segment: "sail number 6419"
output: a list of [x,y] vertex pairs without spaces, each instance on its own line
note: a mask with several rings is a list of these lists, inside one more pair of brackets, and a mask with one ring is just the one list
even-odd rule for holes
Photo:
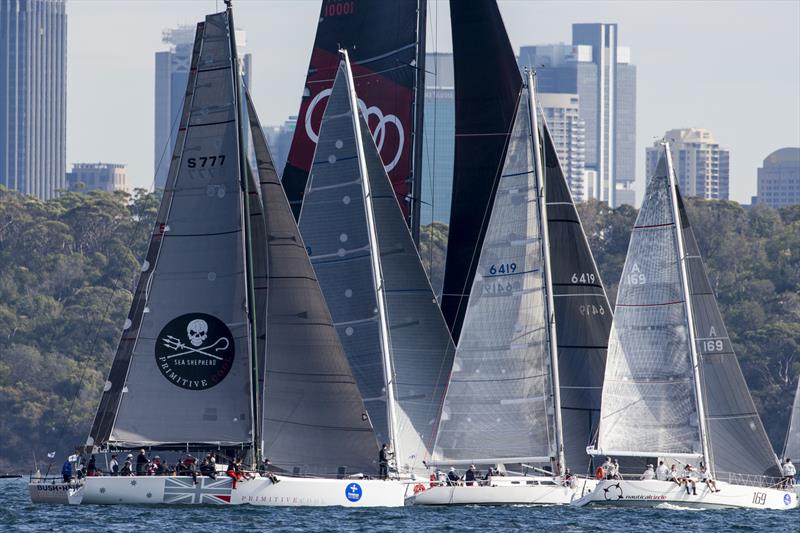
[[490,266],[489,270],[489,274],[492,275],[503,274],[514,273],[517,267],[516,263],[505,263],[497,265],[494,264]]

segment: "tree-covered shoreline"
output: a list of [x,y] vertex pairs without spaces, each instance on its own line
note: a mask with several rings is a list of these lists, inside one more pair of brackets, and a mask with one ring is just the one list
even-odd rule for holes
[[[46,465],[46,452],[57,451],[58,459],[85,440],[115,351],[158,207],[158,196],[139,189],[132,196],[118,192],[67,193],[45,202],[0,187],[0,444],[0,471],[28,472],[35,456]],[[748,383],[773,444],[781,450],[800,365],[800,205],[778,211],[760,205],[747,210],[734,202],[687,200],[687,208],[717,296]],[[615,210],[593,201],[578,207],[612,305],[636,210],[626,205]],[[436,224],[422,229],[421,257],[432,266],[434,288],[440,287],[448,226]]]

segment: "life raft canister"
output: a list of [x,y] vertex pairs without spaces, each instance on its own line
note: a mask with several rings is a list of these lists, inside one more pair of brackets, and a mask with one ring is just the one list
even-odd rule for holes
[[601,480],[605,479],[605,473],[604,468],[601,466],[596,468],[596,478],[597,480]]
[[414,487],[414,494],[417,494],[426,490],[424,485],[422,484],[416,484]]

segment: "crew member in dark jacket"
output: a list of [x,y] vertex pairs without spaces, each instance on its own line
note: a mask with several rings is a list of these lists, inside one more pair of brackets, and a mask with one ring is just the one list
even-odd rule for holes
[[147,473],[147,466],[149,462],[144,449],[141,448],[136,460],[136,476],[145,476]]
[[384,443],[381,448],[379,454],[379,475],[380,479],[385,480],[388,478],[388,470],[389,458],[391,454],[386,443]]

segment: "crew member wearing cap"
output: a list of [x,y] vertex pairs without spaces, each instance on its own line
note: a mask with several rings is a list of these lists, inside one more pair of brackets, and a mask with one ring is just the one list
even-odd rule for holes
[[654,467],[652,464],[648,464],[646,469],[642,475],[640,477],[641,480],[651,480],[655,479],[656,475],[655,472]]

